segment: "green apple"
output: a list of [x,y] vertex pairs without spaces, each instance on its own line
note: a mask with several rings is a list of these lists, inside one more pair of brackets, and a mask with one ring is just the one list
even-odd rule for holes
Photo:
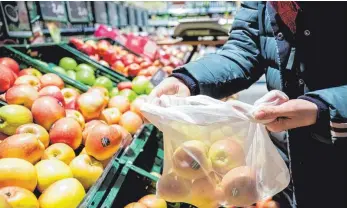
[[129,101],[131,102],[136,99],[137,95],[133,90],[128,89],[125,89],[121,90],[119,94],[128,98]]
[[150,82],[146,89],[146,94],[149,95],[152,91],[154,89],[154,85]]
[[112,81],[107,77],[103,76],[99,76],[95,81],[94,85],[92,86],[100,86],[105,88],[109,91],[111,91],[114,86],[113,85]]
[[96,80],[94,73],[94,71],[86,70],[87,71],[81,70],[76,73],[76,80],[83,83],[84,84],[91,86],[95,83],[95,78]]
[[0,132],[5,134],[8,135],[14,135],[18,127],[25,124],[32,123],[33,121],[33,117],[31,111],[27,108],[23,106],[19,105],[6,105],[0,108]]
[[116,87],[112,88],[112,90],[110,92],[110,98],[114,97],[115,96],[119,95],[119,89]]
[[87,71],[92,71],[94,73],[95,70],[97,70],[93,67],[87,64],[81,63],[83,64],[80,64],[73,70],[78,71],[85,71],[89,70]]
[[66,71],[62,68],[62,67],[56,66],[52,68],[53,70],[60,73],[64,75],[67,75]]
[[77,63],[73,58],[67,57],[62,58],[59,62],[59,66],[65,69],[66,70],[72,70],[76,68],[77,64]]
[[73,70],[69,70],[66,72],[68,77],[74,80],[76,80],[76,72]]
[[134,78],[132,82],[132,87],[133,91],[137,93],[138,94],[145,94],[147,88],[150,83],[149,79],[144,76],[138,76]]

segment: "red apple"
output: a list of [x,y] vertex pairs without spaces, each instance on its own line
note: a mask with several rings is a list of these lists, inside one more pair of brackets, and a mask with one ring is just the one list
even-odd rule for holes
[[145,60],[141,57],[135,57],[134,61],[136,62],[134,63],[140,64]]
[[26,84],[22,84],[24,85],[17,85],[7,90],[5,98],[7,103],[10,104],[12,104],[23,105],[29,109],[31,109],[32,106],[34,101],[39,97],[39,94],[35,88],[30,85]]
[[104,40],[101,40],[97,42],[97,53],[101,56],[103,56],[107,50],[108,50],[111,45],[108,41]]
[[106,88],[98,86],[94,86],[94,87],[89,88],[87,92],[89,93],[89,92],[93,93],[92,92],[98,93],[103,96],[104,100],[104,103],[105,107],[106,107],[109,101],[109,92]]
[[134,76],[132,77],[138,76],[136,75],[140,72],[141,68],[139,64],[133,63],[134,64],[130,64],[128,68],[128,72],[129,76]]
[[42,96],[44,97],[40,97],[34,101],[34,102],[31,109],[35,122],[36,123],[42,126],[47,130],[49,130],[54,123],[58,120],[66,116],[65,110],[61,103],[56,99],[50,96]]
[[80,49],[84,44],[83,40],[79,39],[80,38],[76,38],[72,37],[74,38],[70,38],[69,42],[74,45],[77,49]]
[[85,93],[80,95],[77,100],[78,106],[80,111],[84,117],[86,121],[90,121],[90,120],[99,118],[100,114],[104,108],[105,107],[105,103],[104,96],[103,97],[100,93],[92,92],[88,92],[90,93]]
[[117,109],[119,108],[109,108],[105,109],[101,112],[100,119],[104,121],[109,125],[116,124],[119,122],[121,116],[121,112]]
[[95,55],[90,55],[89,57],[94,60],[97,61],[101,60],[100,59],[99,55],[97,54],[93,54]]
[[61,102],[63,106],[65,106],[65,102],[64,97],[60,89],[56,86],[47,86],[43,88],[39,91],[39,95],[40,97],[43,96],[51,96],[55,98],[60,102]]
[[81,145],[82,141],[82,132],[80,124],[74,119],[72,118],[61,118],[57,122],[56,121],[52,127],[49,132],[50,140],[52,144],[59,143],[64,143],[68,145],[75,150],[76,149]]
[[123,127],[131,134],[135,134],[138,129],[142,126],[143,122],[140,116],[133,112],[129,111],[127,111],[122,115],[120,119],[119,124]]
[[143,197],[137,202],[139,202],[143,204],[148,208],[167,208],[167,204],[166,201],[158,197],[154,194],[150,194]]
[[134,59],[128,59],[122,58],[122,62],[123,62],[125,66],[128,66],[132,64],[137,64],[135,63],[134,63]]
[[103,60],[100,60],[99,63],[104,66],[109,67],[111,66],[105,61]]
[[88,55],[95,55],[95,54],[97,50],[96,46],[91,45],[87,44],[84,44],[83,46],[79,48],[79,50]]
[[115,53],[114,53],[108,57],[106,58],[108,59],[104,59],[107,61],[112,64],[116,62],[117,61],[121,61],[121,58],[123,58],[119,55]]
[[0,58],[0,64],[2,64],[8,67],[16,74],[18,74],[20,69],[19,65],[14,59],[6,57],[2,57],[4,58]]
[[82,130],[84,129],[85,125],[85,120],[81,113],[79,111],[70,109],[67,109],[66,112],[66,117],[68,118],[72,118],[76,120],[80,125]]
[[117,84],[117,87],[119,91],[123,90],[124,89],[132,89],[132,82],[121,82]]
[[19,72],[18,76],[29,75],[33,75],[39,78],[42,76],[42,73],[36,69],[34,68],[26,68],[28,69],[23,69]]
[[125,70],[125,66],[123,62],[119,60],[115,62],[114,62],[111,67],[112,69],[121,73]]
[[117,131],[121,133],[122,138],[122,142],[124,148],[125,147],[129,145],[130,145],[130,144],[133,139],[127,130],[121,126],[117,124],[113,124],[112,126],[111,124],[111,127],[116,129]]
[[151,62],[145,61],[141,63],[140,64],[141,68],[147,68],[151,66],[152,65]]
[[66,109],[78,109],[77,100],[77,99],[80,94],[78,91],[72,88],[65,88],[61,90],[62,94],[64,98],[65,106]]
[[56,86],[60,88],[61,89],[65,88],[64,87],[64,83],[62,79],[57,75],[52,73],[48,73],[48,74],[43,75],[40,79],[42,87],[51,86]]
[[5,92],[7,90],[11,87],[12,87],[15,82],[16,78],[16,76],[14,72],[8,67],[0,64],[0,93]]
[[18,77],[14,83],[14,85],[19,85],[26,84],[30,85],[36,89],[37,90],[39,90],[41,87],[42,86],[40,80],[36,76],[32,75],[26,75]]
[[111,98],[108,104],[108,108],[114,108],[112,107],[118,108],[118,110],[122,113],[126,112],[127,111],[130,109],[130,103],[128,99],[124,96],[122,96],[118,95],[120,96],[115,96]]
[[91,130],[98,124],[103,124],[101,123],[107,124],[104,121],[100,120],[92,120],[88,122],[85,125],[85,127],[82,133],[82,143],[85,144],[85,140],[86,140]]

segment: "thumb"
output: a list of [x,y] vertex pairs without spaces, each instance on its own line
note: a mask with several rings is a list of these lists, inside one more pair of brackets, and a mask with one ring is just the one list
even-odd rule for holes
[[265,106],[256,111],[254,114],[256,120],[260,120],[277,119],[275,118],[279,117],[283,116],[281,112],[281,108],[278,106]]

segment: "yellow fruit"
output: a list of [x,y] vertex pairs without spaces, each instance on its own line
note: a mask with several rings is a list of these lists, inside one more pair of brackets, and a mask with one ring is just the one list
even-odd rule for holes
[[33,117],[31,111],[25,107],[20,105],[7,105],[0,108],[0,132],[8,135],[12,135],[15,134],[17,128],[22,125],[25,124],[32,123],[33,121]]
[[73,149],[68,145],[64,143],[57,143],[50,145],[44,152],[44,154],[42,158],[43,160],[46,159],[57,159],[63,162],[68,165],[69,165],[73,158],[75,158],[75,153]]
[[2,158],[4,159],[0,159],[0,189],[1,187],[10,186],[16,186],[28,189],[28,190],[33,191],[35,188],[37,184],[37,174],[34,166],[29,162],[25,160],[16,158]]
[[[11,206],[9,207],[16,208],[39,208],[39,204],[37,199],[35,195],[33,193],[26,189],[19,187],[13,186],[9,186],[0,189],[0,196],[4,196],[7,200],[7,201]],[[0,204],[1,206],[1,201]]]
[[59,180],[68,178],[72,178],[73,176],[72,172],[68,165],[61,161],[59,160],[54,159],[50,160],[43,160],[37,163],[35,166],[37,172],[38,184],[38,189],[41,193],[46,189],[52,184]]
[[64,179],[56,182],[50,186],[43,192],[39,198],[39,200],[40,208],[76,208],[80,203],[83,199],[85,195],[85,191],[82,185],[77,179],[73,178],[67,178],[69,179]]
[[13,208],[11,206],[5,197],[0,195],[0,207],[3,208]]

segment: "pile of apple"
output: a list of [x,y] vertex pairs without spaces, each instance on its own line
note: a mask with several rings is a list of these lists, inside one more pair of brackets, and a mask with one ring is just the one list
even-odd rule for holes
[[[1,98],[9,104],[0,108],[0,196],[14,208],[24,203],[29,207],[77,207],[85,195],[86,191],[95,183],[102,173],[105,166],[122,145],[128,145],[131,140],[129,134],[134,134],[143,123],[139,110],[139,105],[142,101],[141,97],[136,98],[137,94],[128,88],[115,93],[115,89],[112,98],[106,88],[98,86],[92,87],[84,94],[73,88],[64,88],[64,82],[58,75],[49,73],[44,75],[39,71],[33,68],[20,70],[18,65],[13,59],[5,58],[9,64],[0,64],[0,93],[4,93]],[[130,87],[139,90],[146,91],[149,81],[146,77],[139,77],[140,85],[134,80]],[[35,189],[41,193],[38,199],[33,193]],[[83,151],[77,154],[83,147]],[[129,98],[134,101],[130,103]]]
[[138,202],[134,202],[127,205],[123,208],[167,208],[167,204],[166,201],[160,198],[153,194],[149,194],[141,198]]
[[87,54],[92,59],[107,67],[109,67],[115,71],[127,76],[136,77],[134,76],[143,75],[149,77],[153,75],[161,68],[169,74],[171,74],[175,67],[184,64],[176,59],[172,59],[176,61],[171,61],[171,59],[161,59],[162,61],[156,60],[152,61],[148,58],[144,58],[138,57],[130,53],[121,46],[111,45],[108,41],[104,40],[95,41],[91,40],[84,41],[76,38],[71,38],[70,42],[75,47],[82,52]]

